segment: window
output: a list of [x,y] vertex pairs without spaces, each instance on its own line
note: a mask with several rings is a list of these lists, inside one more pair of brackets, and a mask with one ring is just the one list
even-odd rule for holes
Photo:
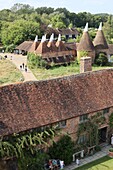
[[87,137],[86,134],[84,134],[80,136],[78,140],[78,144],[81,144],[86,142],[87,141]]
[[66,127],[66,120],[64,120],[62,121],[57,123],[57,128],[62,128]]
[[88,115],[86,114],[82,115],[80,117],[80,123],[84,122],[88,120]]
[[109,108],[105,108],[103,111],[103,114],[109,113]]

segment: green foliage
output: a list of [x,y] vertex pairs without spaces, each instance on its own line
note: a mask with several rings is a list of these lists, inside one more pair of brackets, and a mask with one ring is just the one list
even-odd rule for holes
[[89,30],[89,34],[91,41],[93,41],[96,35],[96,33],[97,31],[93,28]]
[[4,45],[8,45],[12,44],[17,45],[26,40],[32,39],[33,41],[35,37],[38,33],[39,35],[39,23],[34,22],[30,21],[26,21],[21,19],[10,23],[4,23],[1,30],[1,40],[3,44]]
[[109,117],[109,124],[112,129],[113,127],[113,113],[111,113],[111,115]]
[[15,13],[16,12],[19,14],[24,14],[28,13],[29,14],[33,12],[34,12],[34,8],[29,5],[30,4],[24,4],[16,3],[16,5],[15,3],[11,9],[11,11]]
[[88,56],[88,52],[86,51],[80,51],[79,54],[79,58],[77,55],[77,60],[79,64],[80,62],[80,58],[83,57],[87,57]]
[[13,44],[9,44],[11,45],[5,46],[5,52],[13,52],[15,48],[15,45]]
[[87,121],[80,124],[79,123],[78,133],[77,131],[78,135],[78,139],[76,143],[78,144],[79,137],[84,133],[87,135],[87,139],[86,143],[83,143],[87,146],[94,146],[94,145],[98,146],[98,142],[99,138],[98,133],[98,127],[103,124],[104,124],[106,120],[102,113],[100,112],[99,112],[93,116],[90,117]]
[[12,136],[1,138],[0,141],[0,158],[4,158],[9,159],[13,157],[16,157],[18,162],[18,169],[21,170],[43,170],[44,168],[44,164],[49,158],[49,156],[45,153],[40,151],[42,150],[46,147],[50,146],[53,142],[56,135],[58,135],[58,130],[54,127],[48,128],[50,127],[46,128],[42,132],[41,129],[34,129],[31,131],[23,132],[19,134],[15,134],[15,132]]
[[16,155],[17,157],[17,152],[15,146],[14,147],[12,143],[11,145],[11,143],[7,141],[2,141],[4,140],[0,139],[0,157],[6,157],[4,156],[11,157]]
[[36,68],[34,67],[39,68],[46,68],[47,66],[47,62],[46,61],[42,59],[42,57],[37,55],[33,53],[28,53],[27,57],[28,61],[28,66],[29,64],[30,68]]
[[24,153],[24,157],[23,158],[19,158],[18,161],[18,169],[21,170],[44,170],[44,166],[45,162],[49,159],[49,156],[45,153],[38,151],[36,151],[36,153],[32,155],[32,153],[31,155],[28,151]]
[[113,17],[111,14],[110,16],[109,14],[108,19],[106,23],[104,23],[103,30],[108,43],[113,43],[112,41],[113,35]]
[[113,148],[111,148],[110,147],[109,152],[113,152]]
[[68,164],[72,162],[73,148],[74,145],[72,141],[71,142],[71,138],[67,135],[66,135],[62,137],[59,141],[55,143],[54,141],[53,146],[52,145],[49,149],[49,153],[50,157],[54,159],[54,158],[57,159],[63,160],[65,164]]
[[96,54],[95,63],[96,64],[100,66],[106,66],[108,64],[108,60],[106,54],[102,53],[99,53],[97,56]]
[[50,15],[51,23],[54,28],[65,28],[66,26],[64,22],[65,16],[65,14],[63,13],[56,12]]
[[[105,14],[93,14],[85,12],[81,12],[77,14],[73,12],[68,11],[66,8],[59,8],[55,9],[50,7],[49,8],[45,7],[36,8],[36,9],[28,4],[15,3],[13,6],[10,10],[8,9],[4,9],[0,11],[0,41],[2,41],[2,44],[5,45],[14,44],[18,45],[19,44],[25,40],[30,40],[28,39],[34,40],[34,39],[37,34],[40,36],[45,33],[45,25],[48,26],[46,25],[52,24],[53,27],[57,28],[76,27],[83,28],[87,22],[89,23],[89,27],[93,28],[97,28],[98,27],[100,22],[103,22],[105,25],[105,33],[109,40],[109,43],[111,40],[113,31],[112,30],[113,20],[111,15]],[[19,25],[19,22],[20,24],[22,19],[23,21],[24,25]],[[92,31],[91,35],[92,39],[94,37],[94,33]]]
[[36,12],[41,15],[44,13],[49,15],[50,14],[54,12],[54,8],[48,7],[38,7],[40,8],[36,8]]
[[80,51],[80,57],[85,57],[89,54],[88,53],[87,51]]
[[96,152],[101,151],[101,146],[100,145],[96,145],[95,150],[98,151]]

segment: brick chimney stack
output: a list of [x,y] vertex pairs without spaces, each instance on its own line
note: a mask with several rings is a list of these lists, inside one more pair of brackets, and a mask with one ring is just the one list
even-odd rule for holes
[[88,71],[92,71],[92,61],[91,57],[82,57],[80,60],[80,73],[83,73]]

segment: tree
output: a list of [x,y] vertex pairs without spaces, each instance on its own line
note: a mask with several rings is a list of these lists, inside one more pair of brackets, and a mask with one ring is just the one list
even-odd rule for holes
[[104,25],[103,30],[108,43],[113,43],[112,39],[113,37],[113,19],[112,15],[109,15],[108,17],[108,21],[104,23]]
[[98,53],[100,54],[96,55],[95,61],[95,64],[102,66],[104,66],[108,64],[108,60],[106,54],[105,54],[101,52],[102,53]]
[[29,14],[33,12],[34,12],[34,8],[32,7],[28,4],[24,4],[16,3],[16,5],[15,3],[13,7],[11,7],[11,11],[19,14],[25,14],[25,13]]
[[54,158],[57,159],[63,160],[65,164],[68,164],[72,162],[73,149],[74,143],[72,141],[70,136],[66,135],[64,135],[59,141],[55,143],[54,141],[53,146],[52,145],[49,149],[49,153],[50,157],[54,159]]
[[33,53],[28,53],[27,58],[28,60],[28,64],[30,68],[36,68],[34,67],[39,68],[46,68],[48,64],[47,63],[44,59],[41,59],[43,58]]
[[51,21],[50,22],[54,28],[65,28],[66,26],[63,20],[64,20],[65,16],[65,15],[66,14],[57,12],[55,13],[54,13],[50,15],[50,19]]
[[78,27],[79,19],[78,15],[75,13],[70,13],[69,18],[70,23],[72,23],[74,27]]
[[38,14],[42,15],[44,13],[49,15],[50,14],[54,12],[54,8],[48,7],[49,8],[45,7],[39,7],[41,8],[36,8],[35,10]]
[[[3,45],[8,45],[12,44],[17,45],[26,40],[30,40],[28,39],[34,40],[34,39],[37,34],[39,35],[40,31],[39,33],[39,23],[34,22],[30,21],[20,20],[18,20],[12,23],[7,23],[6,22],[2,28],[1,33],[1,38]],[[7,24],[7,28],[6,25],[6,24]]]

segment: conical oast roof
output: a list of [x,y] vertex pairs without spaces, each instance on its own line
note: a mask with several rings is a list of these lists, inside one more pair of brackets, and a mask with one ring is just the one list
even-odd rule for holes
[[60,33],[58,39],[56,43],[56,47],[58,48],[58,51],[67,51],[67,49],[63,42],[61,40],[61,36]]
[[87,23],[84,30],[82,37],[79,44],[77,48],[78,51],[91,51],[95,50],[94,47],[94,46],[90,38],[88,31],[88,23]]
[[37,48],[39,44],[38,40],[38,36],[36,35],[35,39],[29,50],[29,52],[34,52]]
[[37,53],[35,54],[42,54],[48,52],[49,52],[49,50],[47,46],[47,41],[46,43],[45,34],[42,38],[41,42],[40,43],[35,52]]
[[52,34],[49,41],[47,45],[51,52],[57,52],[58,51],[56,46],[55,45],[54,38],[54,34]]
[[108,49],[108,45],[103,32],[102,29],[102,24],[101,22],[95,38],[93,43],[95,47],[101,49],[99,48],[104,49]]

